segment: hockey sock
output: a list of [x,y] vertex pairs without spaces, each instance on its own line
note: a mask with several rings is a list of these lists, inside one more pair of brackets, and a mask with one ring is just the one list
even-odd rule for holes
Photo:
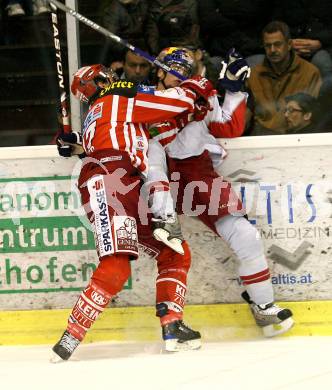
[[272,283],[270,278],[266,279],[267,280],[246,285],[245,286],[250,298],[255,304],[259,305],[263,305],[271,303],[274,301],[274,295]]
[[67,330],[78,340],[82,341],[87,331],[95,321],[108,304],[112,297],[122,290],[123,286],[130,274],[130,267],[128,255],[115,255],[102,258],[97,268],[93,274],[89,284],[79,297],[68,320],[68,325]]
[[165,247],[158,256],[158,276],[156,282],[156,306],[157,310],[156,314],[159,318],[162,326],[177,320],[182,319],[183,315],[183,310],[185,303],[185,297],[187,289],[187,274],[190,266],[191,258],[190,251],[187,243],[183,242],[184,255],[180,255],[169,248]]
[[78,340],[82,341],[86,333],[104,309],[108,304],[111,298],[111,295],[91,281],[89,284],[81,294],[72,311],[71,315],[69,316],[67,330]]
[[255,227],[250,224],[246,218],[229,215],[218,220],[215,225],[218,233],[230,246],[237,256],[239,263],[238,270],[238,274],[252,301],[259,305],[269,303],[274,300],[272,282],[271,284],[270,274],[263,247],[262,241]]

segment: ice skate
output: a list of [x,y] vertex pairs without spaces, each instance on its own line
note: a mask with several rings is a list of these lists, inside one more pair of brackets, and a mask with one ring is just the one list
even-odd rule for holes
[[262,305],[257,305],[250,299],[249,295],[246,291],[242,293],[242,297],[250,306],[251,311],[253,315],[257,325],[262,328],[265,337],[273,337],[281,334],[286,332],[293,326],[294,322],[292,316],[292,312],[288,309],[280,307],[272,302],[268,304]]
[[67,331],[65,331],[60,339],[54,346],[52,349],[52,352],[50,360],[53,363],[57,363],[68,360],[69,359],[76,348],[80,343],[80,341],[73,336]]
[[155,239],[162,242],[176,252],[182,255],[185,253],[182,247],[183,235],[182,237],[181,227],[178,218],[176,214],[173,216],[169,216],[165,219],[159,218],[152,218],[153,235]]
[[199,332],[193,330],[184,324],[182,320],[178,320],[165,325],[162,328],[162,336],[165,343],[165,350],[169,352],[175,352],[183,350],[193,350],[201,348],[201,336]]

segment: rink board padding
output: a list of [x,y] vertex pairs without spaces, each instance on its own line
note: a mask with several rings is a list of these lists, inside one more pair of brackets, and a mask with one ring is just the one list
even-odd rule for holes
[[[262,338],[262,333],[255,323],[246,304],[215,304],[211,305],[190,305],[185,308],[185,322],[195,329],[200,330],[205,341],[241,340]],[[55,310],[13,311],[0,312],[0,345],[53,344],[63,332],[70,310]],[[85,342],[110,341],[160,341],[160,326],[153,307],[128,307],[124,308],[107,308],[86,336]],[[291,336],[320,336],[332,335],[332,301],[314,301],[310,302],[281,302],[281,306],[291,309],[294,315],[295,325],[288,333],[280,337]]]
[[[219,140],[229,153],[217,172],[228,180],[245,205],[249,221],[256,227],[264,245],[264,249],[270,269],[276,300],[302,302],[332,300],[331,278],[332,272],[331,220],[332,210],[332,173],[331,169],[332,134],[275,135]],[[65,159],[58,156],[55,145],[14,148],[0,148],[0,311],[59,309],[72,308],[79,293],[86,287],[93,271],[98,264],[93,234],[82,207],[77,186],[77,178],[81,168],[79,158]],[[188,278],[187,305],[197,305],[242,302],[240,298],[240,284],[236,257],[227,244],[215,234],[196,217],[180,216],[182,231],[191,249],[192,263]],[[132,277],[119,297],[114,299],[112,306],[119,307],[153,306],[155,302],[155,280],[157,273],[155,262],[142,250],[139,260],[132,263]],[[185,198],[190,200],[190,190]]]

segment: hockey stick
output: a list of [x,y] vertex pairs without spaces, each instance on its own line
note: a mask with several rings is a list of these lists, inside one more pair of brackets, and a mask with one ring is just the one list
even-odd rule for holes
[[68,95],[67,95],[64,83],[64,76],[62,60],[60,38],[58,22],[57,7],[52,3],[50,3],[51,7],[51,18],[53,30],[54,47],[55,49],[56,64],[58,83],[59,90],[60,100],[61,113],[62,123],[59,122],[61,132],[67,133],[71,133],[71,128],[69,119],[68,106]]
[[107,37],[126,47],[132,51],[136,54],[144,58],[149,62],[159,67],[165,71],[173,75],[182,80],[187,79],[184,76],[172,69],[168,66],[146,52],[134,46],[125,40],[114,34],[96,23],[85,17],[71,8],[67,6],[56,0],[48,0],[51,6],[59,8],[63,11],[68,13],[83,23]]

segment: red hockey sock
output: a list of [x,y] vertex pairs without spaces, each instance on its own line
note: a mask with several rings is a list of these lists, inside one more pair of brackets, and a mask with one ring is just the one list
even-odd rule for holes
[[184,242],[183,247],[185,252],[184,255],[177,254],[169,248],[164,248],[158,257],[158,276],[156,282],[156,290],[157,314],[160,318],[161,326],[165,325],[176,320],[182,319],[185,302],[187,275],[190,265],[190,253],[189,248],[186,242]]
[[183,318],[183,310],[185,302],[186,284],[181,276],[180,270],[175,270],[172,272],[166,270],[165,274],[160,275],[157,279],[157,314],[160,318],[160,322],[162,326],[175,321]]
[[82,341],[87,331],[92,325],[104,309],[108,304],[111,298],[111,295],[91,281],[84,291],[81,294],[76,303],[68,320],[68,324],[67,329],[74,337],[81,341]]
[[73,336],[82,341],[87,331],[92,325],[107,305],[112,297],[122,290],[123,286],[130,274],[129,256],[125,255],[114,255],[102,258],[97,268],[93,274],[90,282],[86,289],[81,294],[73,309],[68,321],[68,325],[67,329]]

